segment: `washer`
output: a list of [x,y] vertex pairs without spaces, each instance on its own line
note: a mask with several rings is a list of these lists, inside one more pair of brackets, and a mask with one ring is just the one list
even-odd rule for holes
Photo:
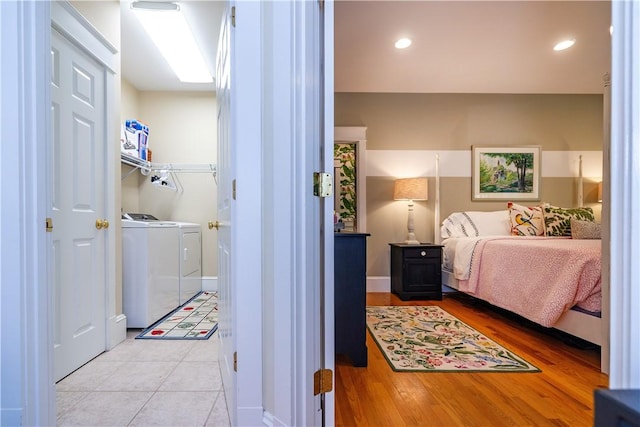
[[151,215],[145,214],[124,214],[122,221],[123,312],[127,317],[127,328],[146,328],[179,306],[179,228],[177,223],[172,221],[160,221]]
[[183,304],[196,295],[202,290],[202,281],[201,264],[202,256],[201,227],[199,223],[177,222],[179,229],[179,249],[180,253],[179,268],[179,305]]

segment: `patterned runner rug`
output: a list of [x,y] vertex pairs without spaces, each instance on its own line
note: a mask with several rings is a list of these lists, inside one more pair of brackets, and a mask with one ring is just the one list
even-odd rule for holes
[[135,339],[207,339],[217,330],[218,324],[218,297],[217,292],[201,292],[186,303],[168,315],[140,333]]
[[541,372],[537,368],[437,306],[371,306],[366,308],[367,314],[367,326],[377,344],[394,371],[449,372]]

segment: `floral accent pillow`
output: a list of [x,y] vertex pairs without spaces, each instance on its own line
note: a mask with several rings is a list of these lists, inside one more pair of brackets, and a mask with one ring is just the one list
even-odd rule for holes
[[570,220],[571,228],[571,235],[573,239],[601,239],[601,224],[593,221],[588,221],[578,220],[573,218]]
[[571,218],[586,221],[595,222],[595,218],[591,207],[573,208],[562,208],[549,205],[543,206],[545,230],[547,236],[571,236]]
[[534,207],[527,207],[512,202],[508,202],[507,205],[509,212],[511,230],[511,234],[515,236],[543,236],[545,232],[544,227],[544,217],[542,208],[538,206]]

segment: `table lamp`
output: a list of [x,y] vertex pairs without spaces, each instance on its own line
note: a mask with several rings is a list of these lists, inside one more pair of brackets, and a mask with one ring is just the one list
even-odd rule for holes
[[414,201],[423,200],[427,200],[428,192],[427,177],[420,177],[418,178],[405,178],[396,180],[394,186],[394,200],[407,200],[408,202],[407,237],[405,241],[406,244],[419,244],[414,233],[414,218],[413,211]]

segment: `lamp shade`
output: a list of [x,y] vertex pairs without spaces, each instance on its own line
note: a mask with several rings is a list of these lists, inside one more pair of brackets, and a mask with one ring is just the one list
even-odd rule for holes
[[419,178],[405,178],[396,180],[394,186],[394,200],[428,200],[428,180],[424,177]]

